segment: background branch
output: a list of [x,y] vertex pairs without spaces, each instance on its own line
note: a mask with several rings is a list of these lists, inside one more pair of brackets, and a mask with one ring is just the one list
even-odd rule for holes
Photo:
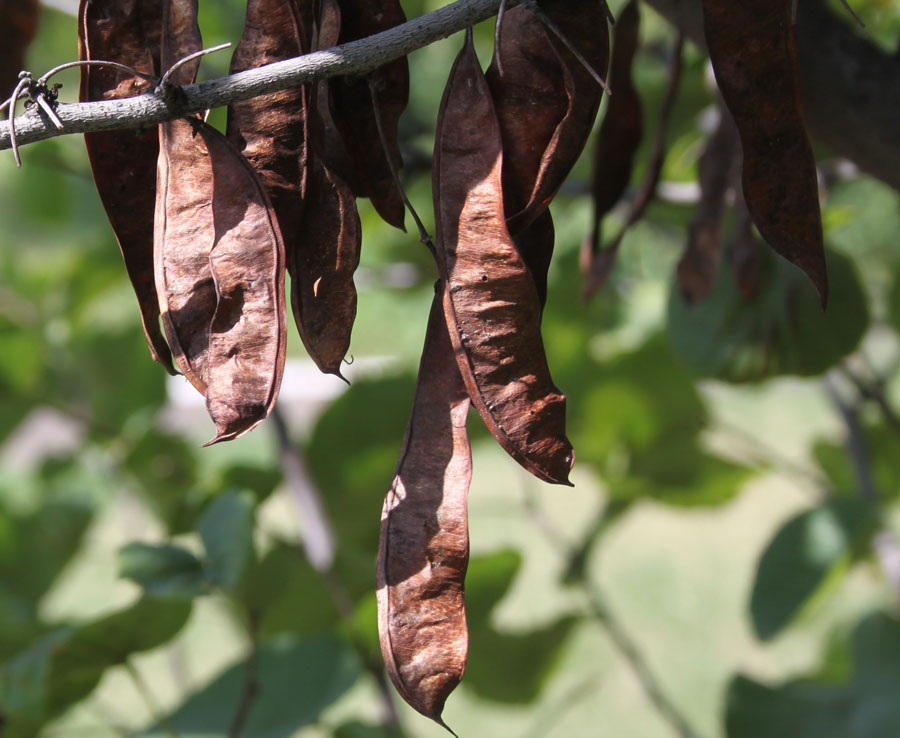
[[[900,134],[900,105],[900,56],[887,55],[852,27],[852,18],[845,22],[830,11],[821,0],[799,0],[796,34],[804,116],[811,134],[839,155],[851,160],[871,175],[900,190]],[[699,46],[705,48],[700,0],[644,0]]]
[[[378,34],[334,48],[320,51],[236,74],[183,87],[184,95],[173,101],[153,92],[128,99],[79,103],[59,104],[56,112],[65,129],[59,130],[37,105],[15,119],[16,137],[21,145],[65,134],[143,127],[306,83],[314,80],[343,75],[361,76],[391,61],[489,18],[496,14],[501,0],[458,0],[452,4]],[[9,122],[0,120],[0,150],[11,148]],[[508,5],[516,5],[518,0],[509,0]]]

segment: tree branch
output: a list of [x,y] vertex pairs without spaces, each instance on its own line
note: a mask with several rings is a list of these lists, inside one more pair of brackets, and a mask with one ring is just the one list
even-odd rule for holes
[[[342,75],[361,76],[391,61],[496,15],[501,0],[458,0],[452,4],[370,37],[335,47],[228,76],[182,87],[183,94],[172,100],[154,92],[127,99],[80,103],[58,104],[56,112],[64,127],[62,131],[58,130],[46,114],[36,106],[15,119],[16,136],[19,146],[65,134],[143,127],[321,79]],[[0,150],[11,148],[9,122],[0,120]],[[516,5],[518,0],[511,0],[508,5]]]
[[[900,129],[900,56],[887,55],[828,10],[822,0],[800,0],[796,26],[800,79],[804,114],[810,132],[837,154],[851,160],[871,175],[900,191],[900,138],[897,134]],[[701,4],[700,0],[644,0],[699,46],[705,48]]]

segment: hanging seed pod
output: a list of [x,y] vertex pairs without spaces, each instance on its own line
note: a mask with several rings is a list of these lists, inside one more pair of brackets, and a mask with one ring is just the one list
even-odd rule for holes
[[815,162],[804,124],[800,104],[795,41],[789,3],[782,0],[768,0],[756,3],[735,3],[724,0],[703,0],[705,36],[718,86],[739,130],[743,154],[743,193],[750,213],[762,237],[778,253],[804,271],[818,290],[823,307],[827,302],[828,288]]
[[[153,221],[159,140],[156,128],[143,131],[115,131],[86,133],[85,140],[95,185],[119,245],[127,272],[138,300],[143,328],[152,357],[171,374],[176,374],[170,351],[160,327],[159,301],[154,281],[153,252]],[[119,0],[82,0],[79,10],[79,57],[83,60],[114,60],[148,75],[159,75],[160,33],[162,18],[161,0],[123,2]],[[153,84],[139,77],[109,67],[83,66],[81,73],[80,100],[118,99],[142,94],[150,90]]]
[[554,387],[546,361],[540,332],[541,304],[534,280],[508,232],[504,218],[501,173],[502,162],[500,129],[487,85],[470,38],[454,63],[439,113],[433,168],[438,267],[445,286],[444,309],[458,364],[471,399],[496,439],[521,465],[546,482],[566,483],[575,455],[565,435],[565,397]]
[[[366,79],[339,77],[330,82],[332,110],[333,117],[345,143],[362,188],[361,194],[368,196],[383,220],[403,231],[405,210],[402,197],[393,178],[390,160],[398,171],[402,166],[402,159],[397,141],[399,119],[408,104],[409,92],[409,72],[406,56],[379,67],[370,75],[377,93],[377,102],[388,150],[381,145],[372,96]],[[406,17],[398,0],[339,0],[342,18],[338,43],[342,44],[370,36],[405,22]]]
[[468,645],[465,611],[464,581],[468,560],[467,496],[472,474],[471,455],[466,427],[470,401],[455,360],[438,295],[432,305],[412,412],[395,476],[384,502],[377,569],[377,590],[379,637],[387,672],[401,696],[418,711],[443,725],[441,715],[446,699],[464,675]]

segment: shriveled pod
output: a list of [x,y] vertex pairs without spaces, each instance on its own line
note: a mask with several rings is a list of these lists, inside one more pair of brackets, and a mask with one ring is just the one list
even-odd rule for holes
[[307,217],[301,232],[295,240],[290,263],[292,281],[291,302],[300,336],[310,356],[322,371],[342,377],[340,367],[349,347],[357,306],[357,295],[353,277],[359,263],[361,244],[361,227],[354,196],[348,185],[312,152],[307,180],[306,205]]
[[548,37],[555,48],[567,71],[565,90],[569,100],[568,110],[558,125],[543,155],[534,186],[527,203],[521,210],[507,213],[509,230],[516,234],[544,211],[569,174],[587,142],[601,101],[603,89],[591,73],[569,48],[574,46],[595,73],[603,77],[607,74],[609,59],[609,43],[605,2],[601,0],[545,0],[539,7],[553,25],[566,39],[565,43],[552,33]]
[[[170,351],[160,326],[159,302],[154,280],[153,251],[153,225],[157,160],[159,151],[159,138],[155,128],[143,131],[114,131],[86,133],[85,140],[96,188],[120,247],[128,275],[137,297],[144,331],[152,356],[171,374],[175,374]],[[160,36],[162,17],[162,0],[82,0],[79,9],[79,55],[82,60],[107,60],[116,61],[153,77],[159,74]],[[120,99],[146,93],[152,86],[152,82],[111,67],[83,66],[81,74],[80,100]]]
[[491,91],[502,134],[504,161],[502,177],[504,189],[504,207],[508,213],[520,213],[528,207],[534,208],[533,196],[541,187],[539,179],[545,157],[552,156],[558,143],[558,130],[570,111],[572,82],[570,73],[547,35],[544,24],[531,12],[521,5],[508,10],[504,16],[499,46],[486,73],[487,82]]
[[472,469],[466,422],[470,402],[456,362],[438,296],[431,308],[414,403],[395,476],[384,502],[377,569],[377,592],[379,637],[387,672],[398,691],[413,708],[443,725],[441,714],[446,700],[463,676],[469,644],[465,613],[464,581],[468,560],[467,498]]
[[198,136],[202,137],[212,164],[212,212],[215,238],[209,257],[217,301],[209,332],[206,404],[218,432],[212,443],[233,439],[253,428],[268,415],[274,405],[283,375],[286,341],[286,316],[284,286],[285,268],[284,248],[273,208],[254,169],[219,132],[202,123],[198,128]]
[[[295,87],[231,104],[228,108],[227,138],[247,158],[258,174],[275,210],[287,253],[291,254],[302,227],[307,159],[307,91],[305,87]],[[232,58],[230,74],[302,55],[309,50],[299,0],[248,0],[244,31]]]
[[0,16],[4,20],[0,27],[0,101],[6,100],[13,91],[18,81],[17,75],[24,66],[25,51],[36,33],[40,11],[40,0],[0,0]]
[[[333,117],[346,145],[363,190],[357,193],[368,196],[383,219],[397,228],[404,229],[405,206],[392,174],[392,165],[398,171],[403,164],[397,140],[399,119],[407,105],[409,96],[409,71],[406,57],[401,57],[378,68],[366,79],[341,77],[331,80],[330,85]],[[339,0],[341,11],[341,24],[338,42],[342,44],[371,36],[405,22],[406,16],[398,0]],[[387,149],[382,145],[376,116],[379,116]],[[376,92],[377,110],[369,87],[370,83]]]
[[[177,367],[199,392],[206,393],[206,362],[209,340],[209,328],[216,306],[215,288],[208,258],[214,241],[214,227],[212,215],[212,167],[203,139],[195,135],[195,121],[178,119],[160,124],[153,237],[154,275],[163,327]],[[163,0],[160,69],[163,73],[185,56],[200,50],[203,44],[197,23],[197,0]],[[182,65],[169,77],[172,85],[193,83],[199,63],[197,59]]]
[[433,167],[433,186],[436,222],[438,268],[444,284],[444,310],[460,371],[473,402],[493,435],[511,456],[540,479],[565,484],[575,455],[565,435],[565,398],[552,383],[540,332],[542,305],[533,279],[505,225],[501,176],[502,158],[500,130],[490,93],[469,36],[453,66],[439,112]]
[[743,156],[743,193],[749,212],[761,235],[774,250],[804,271],[816,287],[823,305],[827,303],[828,287],[815,162],[803,120],[800,102],[796,50],[790,4],[781,0],[765,0],[753,3],[736,3],[725,0],[703,0],[705,36],[718,86],[740,134]]
[[602,220],[621,198],[630,182],[635,155],[643,135],[643,118],[642,105],[632,78],[632,67],[639,40],[640,14],[635,0],[630,0],[618,17],[615,25],[609,80],[613,93],[610,99],[596,139],[592,188],[594,211],[594,222],[592,236],[587,245],[587,250],[596,253],[600,245]]

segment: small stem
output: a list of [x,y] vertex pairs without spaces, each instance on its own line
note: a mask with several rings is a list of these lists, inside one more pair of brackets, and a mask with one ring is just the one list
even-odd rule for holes
[[58,130],[63,130],[64,126],[51,105],[47,100],[44,94],[39,94],[36,95],[35,99],[37,103],[45,113],[51,120]]
[[436,249],[432,238],[425,227],[417,212],[409,200],[400,180],[399,173],[390,151],[386,135],[384,131],[376,87],[373,79],[369,76],[368,83],[378,135],[395,184],[406,207],[414,220],[418,229],[421,242],[427,246],[434,256]]
[[[667,697],[634,641],[610,610],[598,588],[591,583],[586,574],[587,570],[583,569],[576,574],[576,582],[586,599],[589,610],[594,618],[605,630],[613,643],[628,663],[641,684],[648,698],[661,717],[665,719],[681,738],[699,738],[699,734],[693,729],[674,703]],[[537,527],[543,532],[549,543],[568,559],[572,557],[571,548],[564,537],[547,517],[526,488],[525,492],[525,505]]]
[[507,0],[501,0],[496,18],[494,38],[496,60],[498,73],[502,77],[504,74],[501,51],[501,38],[503,21],[507,6]]
[[118,62],[101,60],[82,60],[64,63],[53,68],[40,77],[36,82],[40,85],[46,85],[50,78],[61,72],[73,67],[97,66],[114,68],[138,77],[157,85],[159,84],[159,78],[152,75],[145,74],[131,67]]
[[184,65],[196,59],[230,47],[232,43],[228,42],[212,47],[206,48],[188,55],[174,63],[164,74],[159,83],[159,87],[163,88],[169,83],[168,81],[171,75]]
[[244,685],[242,692],[241,700],[228,733],[229,738],[240,738],[251,708],[258,695],[259,688],[258,679],[259,636],[260,620],[260,612],[253,610],[249,613],[248,632],[250,643],[250,651],[247,658]]
[[22,168],[21,159],[19,154],[15,128],[15,105],[21,94],[27,87],[31,81],[30,76],[22,77],[20,73],[20,78],[12,94],[7,102],[9,109],[9,116],[8,120],[9,124],[10,142],[17,168]]
[[179,734],[163,712],[145,680],[139,671],[130,659],[124,662],[124,666],[132,681],[136,689],[143,699],[152,719],[159,724],[166,734],[171,738],[179,738]]

